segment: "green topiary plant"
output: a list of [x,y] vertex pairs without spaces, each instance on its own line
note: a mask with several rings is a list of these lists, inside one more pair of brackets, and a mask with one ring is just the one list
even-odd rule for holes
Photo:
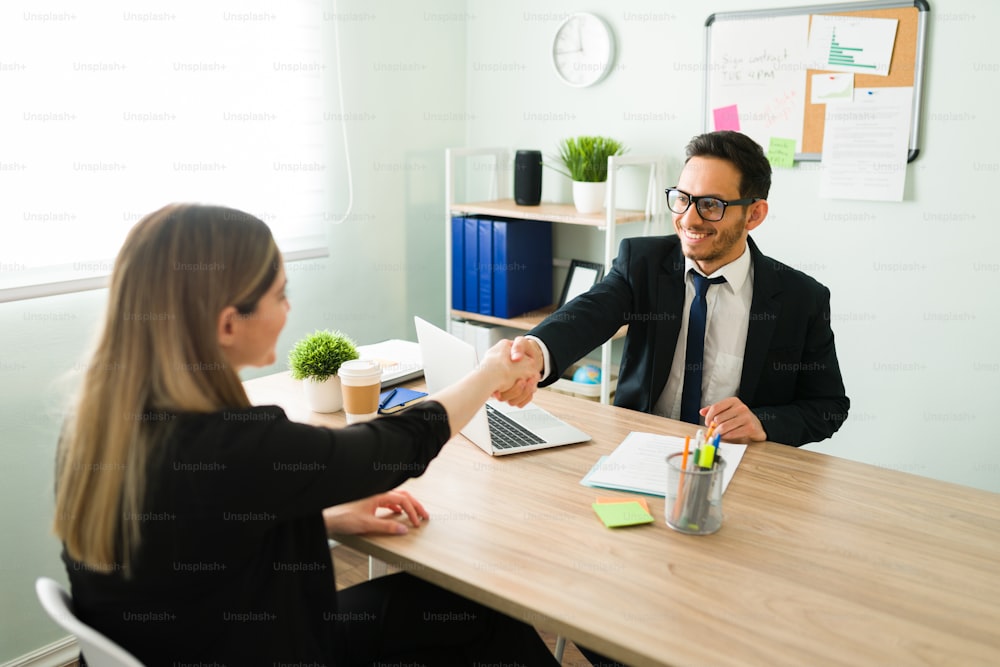
[[616,140],[607,137],[593,136],[579,136],[579,137],[563,139],[559,145],[559,159],[568,169],[569,173],[556,169],[573,180],[580,182],[603,182],[607,180],[607,170],[608,158],[613,155],[622,155],[628,150],[624,145]]
[[354,341],[339,331],[318,330],[298,341],[289,353],[288,361],[292,377],[297,380],[310,378],[320,383],[337,374],[340,367],[345,361],[353,360],[359,357]]

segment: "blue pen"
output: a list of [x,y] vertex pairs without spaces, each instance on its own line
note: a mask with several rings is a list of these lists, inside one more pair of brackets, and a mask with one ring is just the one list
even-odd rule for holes
[[397,391],[396,389],[392,389],[388,394],[386,394],[379,405],[379,409],[384,409],[395,395]]

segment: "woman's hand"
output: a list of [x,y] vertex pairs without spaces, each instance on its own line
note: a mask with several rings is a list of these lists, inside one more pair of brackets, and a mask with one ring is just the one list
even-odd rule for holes
[[[405,534],[408,530],[407,526],[395,517],[404,512],[414,526],[418,526],[430,517],[423,506],[406,491],[395,490],[359,500],[330,507],[323,510],[323,515],[328,535],[373,533],[378,534]],[[390,514],[377,512],[381,507],[390,510]]]

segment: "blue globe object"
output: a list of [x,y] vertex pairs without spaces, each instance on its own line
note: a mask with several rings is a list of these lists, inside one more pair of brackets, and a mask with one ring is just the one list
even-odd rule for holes
[[600,384],[601,380],[601,373],[599,367],[588,364],[578,367],[573,375],[573,381],[582,384]]

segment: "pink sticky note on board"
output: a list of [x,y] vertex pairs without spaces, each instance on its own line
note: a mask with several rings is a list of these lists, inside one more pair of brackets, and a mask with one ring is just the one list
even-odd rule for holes
[[736,104],[717,108],[713,110],[715,129],[716,131],[723,130],[727,130],[740,131],[740,126],[737,108]]

